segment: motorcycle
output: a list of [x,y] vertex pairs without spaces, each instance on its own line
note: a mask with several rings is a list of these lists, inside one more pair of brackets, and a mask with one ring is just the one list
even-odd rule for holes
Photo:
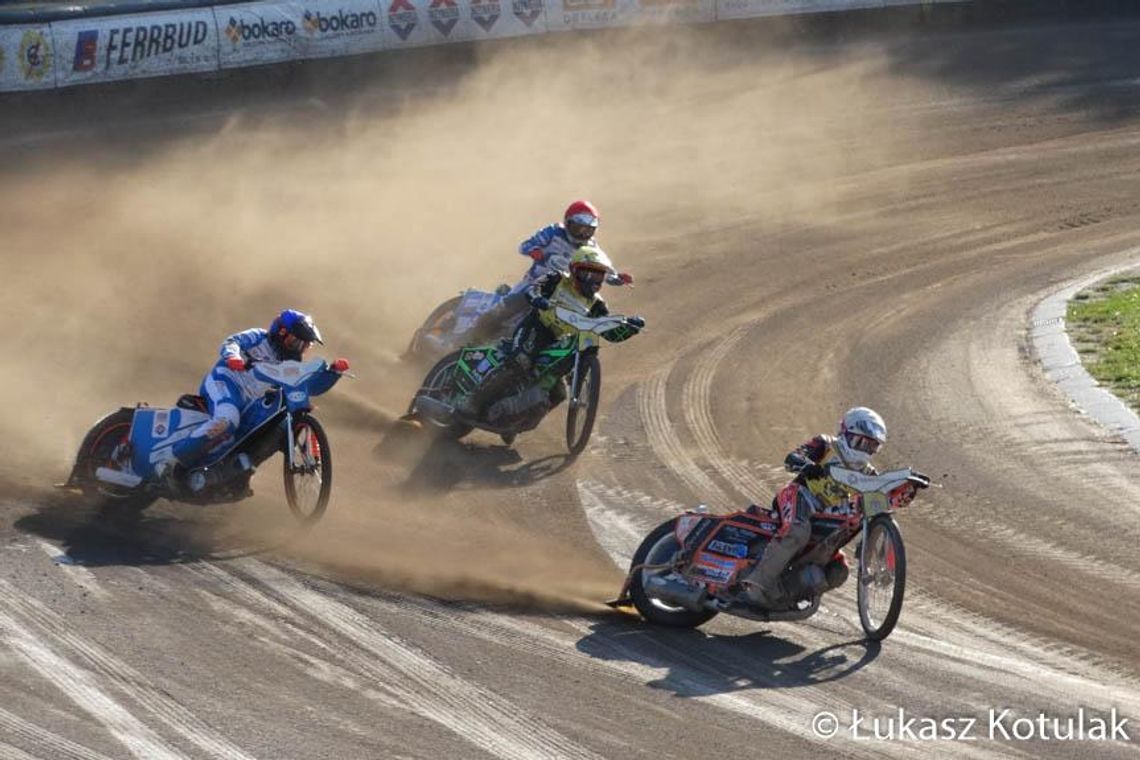
[[569,385],[566,427],[566,444],[571,455],[579,455],[587,444],[595,422],[601,387],[601,368],[597,353],[603,332],[625,325],[640,328],[643,323],[620,315],[593,318],[557,305],[554,312],[561,321],[576,329],[537,354],[530,372],[520,376],[502,397],[491,401],[482,415],[474,417],[463,414],[458,407],[507,356],[499,344],[465,347],[444,357],[428,372],[422,385],[413,398],[404,419],[424,421],[458,440],[476,428],[499,434],[506,445],[511,445],[519,433],[534,429],[552,408],[551,393],[569,374]]
[[856,592],[860,623],[868,639],[878,641],[887,637],[896,626],[902,607],[906,575],[906,555],[901,533],[894,519],[894,512],[912,501],[917,490],[929,487],[930,478],[908,468],[871,476],[833,464],[829,466],[830,476],[856,493],[850,512],[812,515],[810,541],[789,563],[781,578],[785,596],[769,608],[753,605],[743,594],[739,580],[754,566],[781,522],[775,509],[710,516],[701,506],[659,525],[643,540],[632,559],[631,566],[619,597],[606,603],[615,608],[632,606],[649,622],[672,627],[696,627],[723,613],[764,622],[805,620],[818,612],[821,596],[845,583],[849,571],[840,549],[859,536]]
[[137,407],[124,407],[100,419],[86,435],[80,447],[71,473],[63,488],[77,490],[96,503],[122,511],[140,512],[159,498],[204,505],[239,501],[251,495],[250,482],[256,468],[278,451],[284,455],[283,477],[287,504],[297,520],[306,525],[319,521],[328,506],[332,482],[331,450],[325,430],[312,414],[311,397],[328,391],[342,376],[319,358],[304,362],[252,363],[247,371],[273,387],[244,408],[238,430],[210,452],[204,463],[189,470],[178,482],[172,483],[157,474],[174,463],[172,445],[190,435],[193,429],[210,419],[205,399],[194,394],[183,395],[172,408],[152,408],[141,402]]
[[[455,351],[463,346],[480,317],[499,306],[512,291],[509,285],[502,284],[493,291],[488,292],[470,288],[445,301],[434,309],[419,328],[414,333],[402,358],[435,359]],[[504,321],[499,332],[500,336],[510,335],[527,312],[523,310]]]

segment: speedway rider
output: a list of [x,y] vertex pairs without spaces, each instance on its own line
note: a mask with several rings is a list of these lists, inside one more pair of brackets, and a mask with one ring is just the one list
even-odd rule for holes
[[[516,329],[505,352],[504,361],[487,375],[482,382],[464,401],[458,411],[469,417],[482,417],[484,405],[498,398],[512,383],[517,382],[519,374],[529,372],[538,353],[566,335],[576,332],[575,328],[557,318],[554,308],[557,304],[593,318],[607,316],[609,311],[598,291],[614,271],[609,259],[600,249],[590,245],[581,245],[569,257],[567,274],[555,269],[542,276],[523,292],[525,302],[532,310]],[[645,321],[638,317],[629,317],[627,323],[603,332],[601,336],[610,342],[621,342],[637,334]],[[564,384],[561,380],[551,389],[549,402],[551,409],[566,399]]]
[[[833,464],[870,474],[877,473],[869,461],[887,439],[885,423],[878,413],[866,407],[855,407],[842,414],[837,437],[818,435],[802,444],[785,457],[785,468],[798,475],[778,493],[773,502],[779,518],[779,527],[758,562],[742,579],[745,601],[771,609],[797,600],[789,598],[791,591],[782,580],[782,574],[787,565],[811,538],[810,519],[813,513],[844,514],[854,510],[853,498],[856,494],[830,476],[827,465]],[[840,552],[828,564],[826,582],[829,587],[841,585],[847,578],[846,561]]]
[[[527,308],[526,291],[545,275],[551,272],[565,272],[573,252],[585,245],[601,250],[593,238],[601,220],[596,207],[587,200],[575,200],[565,210],[562,223],[554,223],[542,228],[519,245],[519,253],[531,259],[532,263],[524,276],[496,308],[482,315],[472,329],[472,340],[477,343],[497,336],[501,328],[509,319]],[[613,285],[633,284],[633,276],[626,273],[617,273],[611,269],[606,276],[606,283]]]
[[[220,357],[202,382],[199,392],[206,402],[211,419],[194,429],[190,435],[172,445],[173,465],[160,469],[159,474],[176,492],[179,487],[180,476],[201,461],[209,451],[235,433],[240,427],[241,413],[251,401],[261,397],[272,387],[248,371],[252,362],[267,362],[276,363],[287,360],[300,361],[312,342],[323,343],[320,333],[310,316],[292,309],[286,309],[274,318],[268,329],[252,328],[232,335],[225,339],[220,349]],[[329,366],[330,372],[339,374],[349,370],[347,359],[338,359]],[[326,387],[311,387],[313,396],[325,391]],[[328,386],[335,382],[335,377],[329,377]]]

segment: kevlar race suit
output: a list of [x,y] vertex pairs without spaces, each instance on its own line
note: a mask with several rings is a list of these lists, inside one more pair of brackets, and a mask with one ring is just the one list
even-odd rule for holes
[[[174,444],[172,452],[178,463],[186,467],[191,467],[205,456],[214,447],[221,444],[236,432],[240,426],[242,412],[250,402],[260,398],[274,386],[261,381],[252,372],[235,370],[227,366],[227,361],[235,358],[247,362],[262,362],[279,363],[282,359],[272,344],[267,329],[253,328],[228,336],[219,348],[220,357],[201,383],[199,394],[205,399],[211,419],[194,429],[190,436]],[[313,395],[323,392],[319,382],[309,387]],[[330,373],[328,378],[335,383],[335,376]]]
[[[797,473],[795,478],[776,494],[772,505],[779,517],[779,527],[757,564],[742,579],[749,602],[772,607],[788,600],[788,590],[781,581],[781,576],[789,563],[811,538],[811,518],[813,514],[826,514],[830,517],[851,514],[856,508],[852,501],[857,495],[829,476],[826,465],[833,464],[850,467],[838,456],[833,436],[821,434],[803,443],[787,455],[784,463],[787,470]],[[875,474],[874,468],[868,465],[860,469],[867,474]],[[840,555],[836,560],[846,564]]]
[[[518,252],[533,261],[521,280],[513,286],[510,292],[498,306],[481,316],[472,329],[472,342],[480,342],[495,337],[509,320],[528,308],[530,299],[526,295],[528,290],[547,274],[567,271],[570,257],[582,245],[572,242],[563,224],[555,223],[542,228],[519,245]],[[611,273],[605,281],[611,285],[621,285],[626,282],[619,274]],[[586,245],[599,248],[592,237]]]
[[[562,306],[594,318],[598,318],[608,315],[609,311],[603,298],[596,294],[588,298],[578,292],[569,276],[554,270],[542,276],[523,292],[524,301],[532,310],[516,329],[505,348],[504,361],[484,378],[483,382],[469,395],[462,407],[464,413],[473,416],[481,416],[487,403],[495,400],[519,380],[519,375],[530,371],[536,355],[567,334],[576,333],[577,329],[557,319],[554,306]],[[608,341],[615,343],[626,340],[639,332],[637,327],[622,325],[600,334]],[[560,381],[551,389],[550,406],[555,406],[565,400],[566,394],[564,382]],[[547,308],[541,309],[534,305],[547,301]]]

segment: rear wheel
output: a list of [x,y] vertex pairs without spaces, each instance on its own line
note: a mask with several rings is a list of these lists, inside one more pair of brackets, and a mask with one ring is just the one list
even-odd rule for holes
[[316,419],[308,416],[294,418],[293,425],[293,442],[292,463],[287,453],[284,463],[284,486],[288,504],[295,518],[304,525],[311,525],[322,517],[327,507],[331,492],[332,478],[331,451],[325,431]]
[[421,327],[416,330],[410,342],[405,355],[412,356],[420,355],[424,349],[423,339],[425,335],[431,334],[439,336],[449,332],[453,329],[456,322],[458,308],[462,300],[462,296],[456,296],[442,303],[431,312]]
[[636,608],[648,622],[671,627],[691,628],[701,625],[716,616],[717,612],[713,610],[694,611],[683,607],[673,606],[649,595],[644,587],[649,577],[669,571],[672,561],[682,549],[675,535],[675,518],[660,525],[645,538],[633,556],[631,569],[642,565],[665,565],[661,568],[633,571],[629,587],[629,594]]
[[[424,396],[437,400],[451,403],[454,392],[454,377],[462,351],[456,351],[440,359],[426,375],[421,391],[417,393],[417,397]],[[447,434],[456,439],[462,438],[471,432],[475,428],[465,424],[453,423],[446,428]],[[416,405],[415,397],[409,407],[408,414],[414,413]]]
[[595,421],[600,396],[601,378],[600,362],[595,354],[589,353],[582,356],[579,366],[577,381],[570,390],[567,413],[566,434],[566,443],[571,455],[576,456],[584,450],[589,440]]
[[857,589],[857,600],[861,624],[869,640],[879,641],[887,637],[896,625],[902,608],[906,576],[906,556],[900,530],[890,515],[882,514],[872,519],[862,540]]
[[135,490],[97,480],[95,474],[100,467],[120,471],[129,471],[131,458],[130,433],[134,409],[121,409],[99,421],[87,435],[81,446],[72,480],[83,492],[85,497],[91,505],[119,515],[136,514],[151,505],[155,500],[154,496],[139,493]]

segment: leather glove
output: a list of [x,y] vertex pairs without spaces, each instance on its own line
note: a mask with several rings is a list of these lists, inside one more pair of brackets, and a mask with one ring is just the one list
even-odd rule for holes
[[246,362],[240,357],[228,357],[226,360],[226,366],[231,370],[237,372],[243,372],[247,370]]
[[543,261],[544,257],[544,252],[540,249],[535,249],[528,252],[528,256],[535,262],[539,262]]
[[334,372],[343,373],[349,370],[350,364],[346,358],[338,358],[332,363],[330,367]]
[[633,285],[634,279],[632,275],[628,273],[618,273],[617,277],[623,285]]
[[626,322],[631,326],[635,328],[640,329],[645,327],[645,321],[642,317],[638,316],[631,316],[626,319]]
[[549,309],[551,305],[548,299],[544,297],[539,297],[532,300],[531,303],[532,307],[538,310],[543,311]]

